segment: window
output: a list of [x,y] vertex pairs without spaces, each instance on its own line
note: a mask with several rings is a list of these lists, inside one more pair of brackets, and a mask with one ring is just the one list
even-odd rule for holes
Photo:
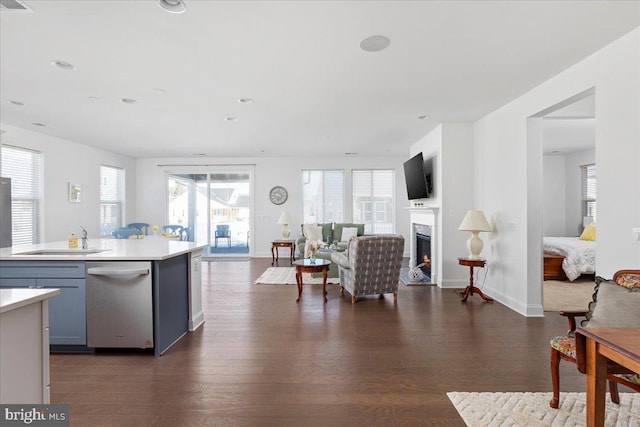
[[352,173],[353,181],[353,223],[365,223],[365,234],[375,234],[394,233],[395,201],[394,203],[395,173],[393,170],[354,170]]
[[100,224],[101,236],[110,236],[115,229],[124,226],[125,182],[125,173],[123,169],[106,166],[100,166]]
[[344,192],[343,188],[344,176],[344,172],[340,170],[302,170],[303,186],[303,223],[318,223],[343,222],[344,218]]
[[594,223],[596,220],[596,165],[594,164],[581,166],[582,186],[582,213],[583,217],[591,217]]
[[2,145],[2,176],[11,178],[12,240],[13,245],[41,243],[42,239],[42,172],[42,153],[17,147]]

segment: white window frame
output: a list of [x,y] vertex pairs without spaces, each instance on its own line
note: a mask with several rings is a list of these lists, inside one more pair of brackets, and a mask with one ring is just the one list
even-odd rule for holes
[[[10,145],[2,145],[2,176],[11,178],[12,232],[12,245],[31,244],[41,243],[44,239],[43,194],[43,154],[38,151]],[[28,159],[11,158],[20,155],[27,155]]]
[[[395,219],[396,197],[395,192],[396,172],[392,169],[353,169],[351,178],[352,184],[353,214],[353,223],[365,223],[365,234],[382,234],[395,233]],[[376,193],[374,185],[374,174],[379,173],[389,174],[391,178],[389,185],[391,193],[389,195]],[[362,175],[369,174],[370,183],[369,187],[371,191],[368,195],[358,194],[356,175]],[[382,227],[377,227],[376,224],[382,224]],[[387,204],[389,207],[388,211],[386,208]],[[390,195],[390,201],[388,199]]]
[[581,208],[583,217],[590,217],[593,222],[596,222],[597,206],[596,188],[597,176],[596,164],[581,165]]
[[[125,169],[118,167],[103,164],[100,167],[100,182],[99,186],[100,190],[100,233],[102,237],[111,236],[114,230],[120,227],[124,227],[125,221],[125,213],[126,193],[125,188],[126,180]],[[106,170],[116,171],[116,187],[116,197],[112,199],[108,199],[104,198],[103,190],[105,177],[102,173]],[[103,221],[106,214],[106,210],[103,214],[103,210],[115,205],[118,207],[119,213],[118,212],[119,221],[113,226],[104,223]]]
[[[339,223],[345,221],[345,175],[344,170],[338,169],[319,170],[311,169],[304,169],[302,172],[302,196],[303,200],[302,207],[302,217],[304,223],[326,223],[335,222]],[[328,174],[340,175],[341,181],[339,198],[332,197],[334,205],[327,207],[327,192],[337,191],[337,188],[325,188]],[[309,193],[312,180],[311,174],[320,175],[319,183],[316,184],[320,187],[315,196],[320,198],[310,197]]]

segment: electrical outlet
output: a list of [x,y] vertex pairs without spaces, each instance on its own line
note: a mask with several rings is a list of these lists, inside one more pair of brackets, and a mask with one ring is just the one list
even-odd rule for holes
[[632,231],[633,241],[637,243],[640,243],[640,228],[632,228]]
[[512,230],[510,231],[516,230],[516,223],[514,222],[507,222],[507,230]]

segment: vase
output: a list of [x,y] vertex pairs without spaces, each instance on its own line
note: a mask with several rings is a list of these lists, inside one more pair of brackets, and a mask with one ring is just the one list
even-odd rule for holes
[[312,252],[309,259],[310,263],[311,264],[315,264],[316,262],[316,256],[314,251],[313,254]]

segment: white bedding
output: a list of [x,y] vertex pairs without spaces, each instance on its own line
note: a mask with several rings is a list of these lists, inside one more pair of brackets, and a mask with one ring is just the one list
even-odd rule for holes
[[581,240],[577,237],[544,237],[543,240],[544,253],[551,253],[564,256],[562,267],[571,282],[584,273],[589,274],[595,273],[595,241],[591,241]]

